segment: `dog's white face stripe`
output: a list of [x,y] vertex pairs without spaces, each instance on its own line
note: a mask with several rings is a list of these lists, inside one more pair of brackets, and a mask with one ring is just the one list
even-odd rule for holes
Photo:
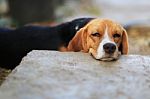
[[104,53],[103,45],[107,43],[112,43],[116,45],[115,43],[111,41],[109,36],[108,33],[108,27],[106,25],[106,27],[103,38],[98,47],[97,52],[96,59],[99,59],[103,57],[104,55],[105,57],[105,51]]

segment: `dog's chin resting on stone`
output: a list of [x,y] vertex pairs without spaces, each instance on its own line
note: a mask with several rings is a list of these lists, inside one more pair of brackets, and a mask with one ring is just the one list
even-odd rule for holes
[[114,61],[118,60],[121,55],[121,52],[118,52],[117,55],[112,57],[113,56],[104,57],[98,60],[103,61],[109,62],[110,61]]
[[111,61],[115,61],[118,60],[121,55],[121,52],[118,52],[117,55],[113,56],[109,55],[106,55],[106,57],[102,57],[102,58],[96,60],[98,60],[107,62]]

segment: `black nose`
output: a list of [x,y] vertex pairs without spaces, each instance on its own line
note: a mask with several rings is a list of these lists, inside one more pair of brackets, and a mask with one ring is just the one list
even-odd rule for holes
[[104,51],[109,54],[110,54],[114,53],[116,49],[116,45],[112,43],[107,43],[103,45]]

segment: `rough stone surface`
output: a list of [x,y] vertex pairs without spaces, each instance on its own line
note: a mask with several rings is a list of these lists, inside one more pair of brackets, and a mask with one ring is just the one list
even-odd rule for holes
[[77,53],[71,52],[35,51],[33,51],[28,54],[28,56],[24,58],[20,65],[15,69],[13,71],[8,77],[5,81],[0,88],[0,99],[150,99],[150,56],[143,56],[135,55],[121,56],[118,61],[108,62],[104,62],[93,59],[90,55],[86,53],[76,52]]

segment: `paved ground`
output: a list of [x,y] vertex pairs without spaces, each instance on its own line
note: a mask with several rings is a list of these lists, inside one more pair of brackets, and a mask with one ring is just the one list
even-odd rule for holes
[[138,0],[140,1],[134,0],[94,0],[101,10],[101,16],[106,18],[107,17],[115,20],[124,24],[128,23],[128,22],[144,20],[150,21],[150,13],[148,13],[150,8],[150,1],[148,0]]

